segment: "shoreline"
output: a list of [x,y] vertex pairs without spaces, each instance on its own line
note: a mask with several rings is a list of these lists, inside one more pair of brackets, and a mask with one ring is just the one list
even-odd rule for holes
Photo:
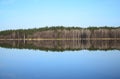
[[7,40],[14,40],[12,41],[19,40],[28,40],[26,41],[33,40],[120,40],[120,38],[79,38],[81,39],[75,38],[70,39],[58,38],[51,38],[53,39],[49,38],[48,39],[42,38],[28,38],[24,39],[21,38],[17,39],[0,39],[0,41]]

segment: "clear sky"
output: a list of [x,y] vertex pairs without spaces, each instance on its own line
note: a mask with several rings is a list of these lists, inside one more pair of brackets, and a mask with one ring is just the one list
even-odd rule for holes
[[0,0],[0,30],[11,29],[31,28],[37,27],[52,26],[60,25],[69,26],[79,26],[83,27],[92,26],[102,26],[106,25],[111,26],[120,26],[120,0]]

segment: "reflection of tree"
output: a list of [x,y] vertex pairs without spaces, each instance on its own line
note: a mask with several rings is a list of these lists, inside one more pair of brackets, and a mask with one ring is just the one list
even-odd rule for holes
[[22,48],[29,49],[34,49],[45,50],[49,51],[47,50],[57,51],[72,50],[80,50],[84,49],[93,50],[105,50],[116,49],[120,50],[120,41],[118,40],[112,40],[106,41],[108,40],[104,41],[106,40],[93,40],[95,41],[89,40],[49,40],[33,41],[25,41],[24,43],[24,40],[19,41],[21,40],[17,41],[0,41],[0,46],[2,47],[11,48],[15,48],[24,49]]

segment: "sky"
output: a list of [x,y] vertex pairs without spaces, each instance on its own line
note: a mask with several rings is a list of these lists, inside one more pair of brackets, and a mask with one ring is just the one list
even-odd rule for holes
[[95,26],[120,26],[120,0],[0,0],[0,30],[13,29],[18,29],[33,28],[37,28],[47,26],[62,26],[60,25],[67,26],[78,26],[82,27]]

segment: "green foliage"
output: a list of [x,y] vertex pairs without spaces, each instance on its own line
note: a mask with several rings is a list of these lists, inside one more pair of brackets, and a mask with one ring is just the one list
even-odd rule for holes
[[12,33],[14,31],[10,30],[6,30],[4,31],[0,31],[0,35],[7,35]]
[[10,30],[0,31],[0,35],[8,35],[14,32],[16,33],[19,32],[19,34],[23,34],[30,35],[36,32],[40,31],[53,30],[64,30],[62,29],[68,30],[72,30],[77,29],[75,30],[86,29],[94,30],[97,29],[118,29],[119,28],[120,30],[120,26],[118,27],[113,27],[103,26],[101,27],[91,26],[87,28],[76,27],[74,26],[70,27],[60,26],[53,26],[49,27],[47,26],[45,27],[40,28],[26,29],[22,29],[14,30]]

